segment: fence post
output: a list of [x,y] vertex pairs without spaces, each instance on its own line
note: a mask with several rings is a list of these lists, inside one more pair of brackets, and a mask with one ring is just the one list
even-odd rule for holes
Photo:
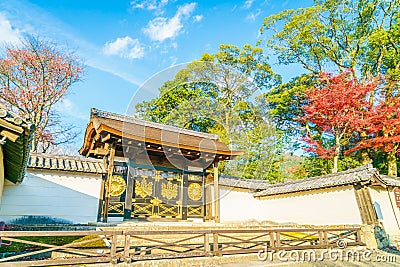
[[276,234],[276,246],[275,247],[276,249],[280,249],[281,245],[280,238],[280,231],[277,231]]
[[213,254],[210,253],[209,236],[205,231],[204,236],[204,252],[205,256],[209,256]]
[[356,240],[357,244],[362,244],[361,237],[361,228],[357,228],[356,233]]
[[328,233],[326,229],[325,229],[323,233],[324,233],[324,241],[327,249],[328,247],[329,249],[329,244]]
[[323,233],[322,231],[318,231],[319,241],[319,247],[321,247],[321,249],[324,245],[324,238]]
[[124,253],[124,262],[129,264],[130,262],[131,264],[130,249],[130,235],[128,234],[125,235]]
[[117,260],[118,261],[116,253],[117,249],[117,234],[115,231],[112,235],[111,248],[110,252],[111,262],[113,264],[117,264]]
[[272,249],[272,248],[275,249],[276,245],[275,243],[274,232],[271,232],[269,233],[270,241],[269,247]]
[[216,256],[220,256],[221,254],[219,250],[219,246],[217,245],[219,245],[218,240],[218,233],[213,233],[213,255]]

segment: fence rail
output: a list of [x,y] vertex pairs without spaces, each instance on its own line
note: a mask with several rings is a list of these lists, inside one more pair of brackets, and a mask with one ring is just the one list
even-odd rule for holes
[[[281,250],[320,249],[324,248],[362,245],[360,232],[360,228],[283,229],[249,229],[227,230],[220,229],[200,230],[163,231],[159,230],[149,231],[136,230],[106,231],[10,231],[0,232],[1,242],[6,241],[11,242],[16,248],[21,245],[28,246],[27,250],[0,259],[0,266],[43,266],[94,263],[114,263],[123,262],[130,263],[136,261],[155,259],[167,259],[189,257],[209,257],[233,254],[254,253],[264,249]],[[49,237],[76,237],[76,241],[57,245],[42,240]],[[41,237],[44,239],[37,242],[37,237]]]

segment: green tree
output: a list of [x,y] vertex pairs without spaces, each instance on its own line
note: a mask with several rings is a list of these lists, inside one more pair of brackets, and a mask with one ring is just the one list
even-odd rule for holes
[[184,69],[177,73],[174,80],[166,82],[160,89],[159,97],[150,101],[138,104],[136,108],[140,117],[154,121],[200,131],[218,134],[223,142],[230,144],[233,149],[245,150],[245,155],[234,164],[221,165],[226,174],[262,179],[268,178],[268,163],[270,167],[277,152],[278,138],[275,128],[266,118],[266,108],[262,98],[258,98],[257,96],[280,83],[280,77],[273,72],[268,63],[268,59],[264,54],[262,49],[247,44],[241,48],[231,45],[221,45],[219,51],[214,54],[203,54],[200,59],[191,63]]
[[[264,38],[258,42],[263,43],[277,54],[279,63],[287,65],[294,63],[301,64],[307,74],[296,78],[287,84],[268,93],[266,99],[270,106],[277,105],[271,110],[275,118],[285,121],[286,125],[297,125],[296,116],[288,116],[286,112],[291,115],[296,115],[298,107],[305,103],[303,96],[307,83],[312,83],[320,73],[328,71],[338,73],[350,68],[353,72],[353,78],[357,81],[367,80],[375,76],[384,75],[390,81],[384,89],[389,94],[396,94],[398,89],[400,56],[399,21],[400,2],[396,0],[316,0],[313,6],[294,10],[286,10],[266,18],[260,30]],[[368,150],[362,150],[362,163],[369,162]],[[291,99],[285,102],[278,100],[281,98]],[[361,132],[359,137],[366,138],[365,133]],[[373,94],[370,100],[374,101]],[[393,159],[388,152],[388,157]],[[310,81],[304,81],[307,77]]]

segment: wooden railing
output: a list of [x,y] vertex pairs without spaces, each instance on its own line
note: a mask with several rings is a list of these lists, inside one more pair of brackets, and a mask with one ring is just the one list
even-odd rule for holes
[[[0,259],[0,266],[43,266],[94,263],[113,263],[124,262],[128,263],[136,261],[155,259],[165,259],[189,257],[208,257],[232,254],[255,253],[268,247],[268,249],[281,250],[318,249],[347,245],[346,246],[362,245],[360,237],[360,228],[338,228],[300,229],[261,229],[223,230],[217,229],[213,230],[151,231],[129,230],[113,231],[52,231],[48,232],[32,231],[10,231],[0,232],[0,237],[2,241],[12,242],[14,244],[25,244],[30,246],[30,251],[26,251]],[[75,236],[77,241],[59,245],[49,244],[49,242],[32,241],[33,237],[68,237]],[[52,253],[52,257],[37,259],[37,255],[42,255]]]

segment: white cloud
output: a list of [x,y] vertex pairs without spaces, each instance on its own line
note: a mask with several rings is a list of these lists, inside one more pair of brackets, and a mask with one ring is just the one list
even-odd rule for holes
[[244,9],[250,9],[252,5],[254,2],[254,0],[246,0],[243,6]]
[[79,109],[76,104],[69,99],[67,98],[65,98],[60,101],[54,106],[54,109],[60,113],[65,116],[71,116],[78,119],[83,120],[87,120],[87,116],[79,110]]
[[[68,43],[72,46],[80,48],[76,51],[78,56],[85,59],[85,64],[96,69],[112,74],[136,86],[142,85],[142,78],[139,78],[137,67],[135,65],[118,61],[118,58],[104,56],[103,47],[100,47],[82,38],[71,33],[73,29],[59,20],[59,18],[55,17],[50,13],[34,4],[28,2],[8,1],[4,1],[0,3],[0,9],[4,9],[8,13],[14,14],[11,25],[19,30],[13,30],[17,33],[27,33],[35,35],[39,34],[58,41],[58,43],[63,42]],[[0,43],[4,36],[0,32]]]
[[116,40],[111,42],[107,42],[104,46],[103,49],[104,54],[109,55],[117,55],[121,57],[127,58],[134,59],[142,58],[144,55],[144,45],[141,44],[138,39],[133,39],[128,36],[126,36],[122,38],[117,38]]
[[168,39],[172,39],[178,35],[181,31],[183,27],[183,22],[187,20],[193,12],[196,7],[197,3],[189,3],[179,7],[176,13],[172,18],[158,17],[152,20],[148,23],[147,27],[142,30],[147,35],[148,35],[151,40],[156,41],[162,42]]
[[0,13],[0,41],[1,43],[5,42],[10,43],[19,43],[21,38],[21,35],[19,30],[12,27],[11,23],[10,22],[3,13]]
[[255,12],[251,12],[246,16],[245,20],[250,21],[252,22],[256,20],[259,15],[261,14],[261,10],[259,9],[258,8]]
[[203,19],[203,15],[197,15],[193,17],[193,18],[195,22],[199,22]]
[[163,14],[164,12],[163,8],[168,4],[169,0],[141,0],[143,1],[137,0],[133,0],[135,1],[131,1],[130,3],[133,9],[142,9],[151,11],[155,11],[156,14]]

